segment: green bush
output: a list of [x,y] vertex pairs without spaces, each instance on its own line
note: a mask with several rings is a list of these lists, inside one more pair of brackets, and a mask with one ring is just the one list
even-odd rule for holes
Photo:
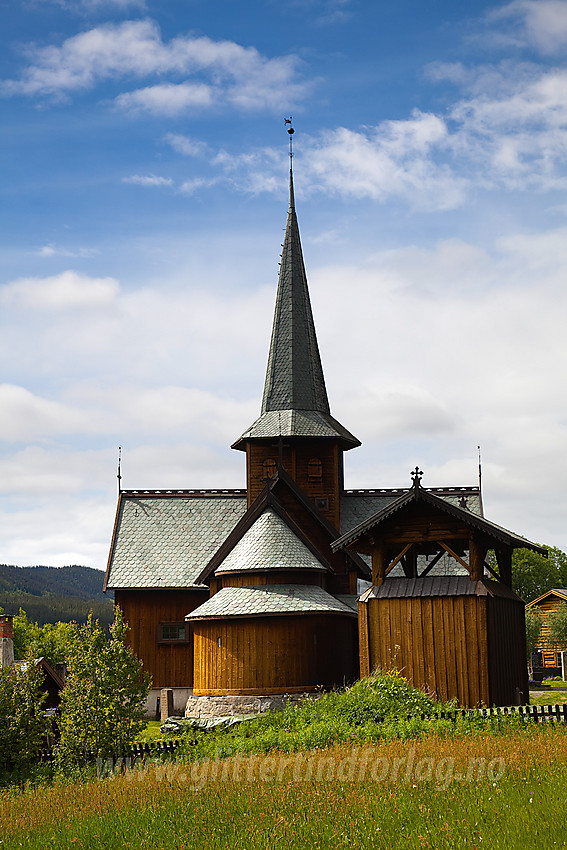
[[21,667],[4,668],[0,673],[0,773],[10,769],[20,773],[27,768],[37,759],[51,725],[50,720],[45,717],[42,706],[46,695],[42,692],[43,674],[36,668],[33,657],[29,654]]
[[455,704],[441,704],[414,688],[396,671],[376,674],[361,680],[348,689],[327,693],[294,707],[287,706],[284,711],[267,713],[227,730],[220,728],[205,732],[190,731],[185,738],[184,756],[189,759],[215,755],[220,757],[240,753],[266,752],[276,749],[286,752],[327,747],[337,743],[360,743],[398,738],[403,739],[420,736],[438,725],[442,735],[455,728],[451,720],[428,720],[420,716],[453,709]]
[[144,674],[141,662],[124,643],[127,627],[120,610],[117,606],[109,640],[90,615],[85,626],[74,626],[74,634],[69,644],[66,659],[68,674],[65,687],[62,693],[60,726],[61,738],[56,750],[57,762],[64,768],[82,763],[86,754],[91,753],[95,756],[121,755],[126,745],[134,741],[145,725],[144,706],[151,684],[149,674]]

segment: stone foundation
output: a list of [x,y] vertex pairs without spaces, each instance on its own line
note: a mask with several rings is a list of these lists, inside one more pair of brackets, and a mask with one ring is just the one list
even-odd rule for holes
[[301,693],[299,694],[290,694],[258,696],[190,696],[187,701],[185,712],[185,717],[190,718],[207,719],[243,715],[260,714],[267,711],[282,711],[287,705],[296,706],[308,699],[320,699],[321,693]]

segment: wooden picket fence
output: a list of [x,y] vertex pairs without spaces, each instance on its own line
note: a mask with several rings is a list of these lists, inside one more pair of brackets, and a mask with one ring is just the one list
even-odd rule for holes
[[[448,720],[455,722],[460,718],[475,715],[480,718],[503,720],[510,718],[516,718],[526,723],[556,723],[567,724],[567,704],[556,705],[499,707],[476,709],[459,709],[428,714],[424,713],[417,715],[408,715],[402,719],[409,721],[418,717],[423,720]],[[181,736],[170,740],[140,743],[134,743],[125,747],[119,758],[133,762],[140,760],[153,759],[161,760],[174,758],[177,749],[184,744],[184,740]],[[41,755],[41,760],[47,762],[54,762],[53,749],[45,749]],[[83,754],[85,763],[95,763],[98,755],[93,752]],[[378,722],[385,722],[386,718],[379,718]]]

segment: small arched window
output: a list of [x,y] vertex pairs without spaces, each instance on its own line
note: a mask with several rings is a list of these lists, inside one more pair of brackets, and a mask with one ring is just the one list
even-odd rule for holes
[[268,458],[263,461],[263,478],[268,479],[272,477],[276,472],[277,466],[276,461],[272,458]]
[[322,479],[322,461],[318,458],[311,458],[308,463],[308,481],[312,482],[321,481]]

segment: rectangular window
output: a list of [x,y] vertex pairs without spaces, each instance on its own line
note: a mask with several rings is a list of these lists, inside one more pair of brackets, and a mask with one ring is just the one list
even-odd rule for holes
[[188,628],[186,624],[181,622],[176,622],[172,623],[159,623],[159,642],[187,642],[188,638]]

